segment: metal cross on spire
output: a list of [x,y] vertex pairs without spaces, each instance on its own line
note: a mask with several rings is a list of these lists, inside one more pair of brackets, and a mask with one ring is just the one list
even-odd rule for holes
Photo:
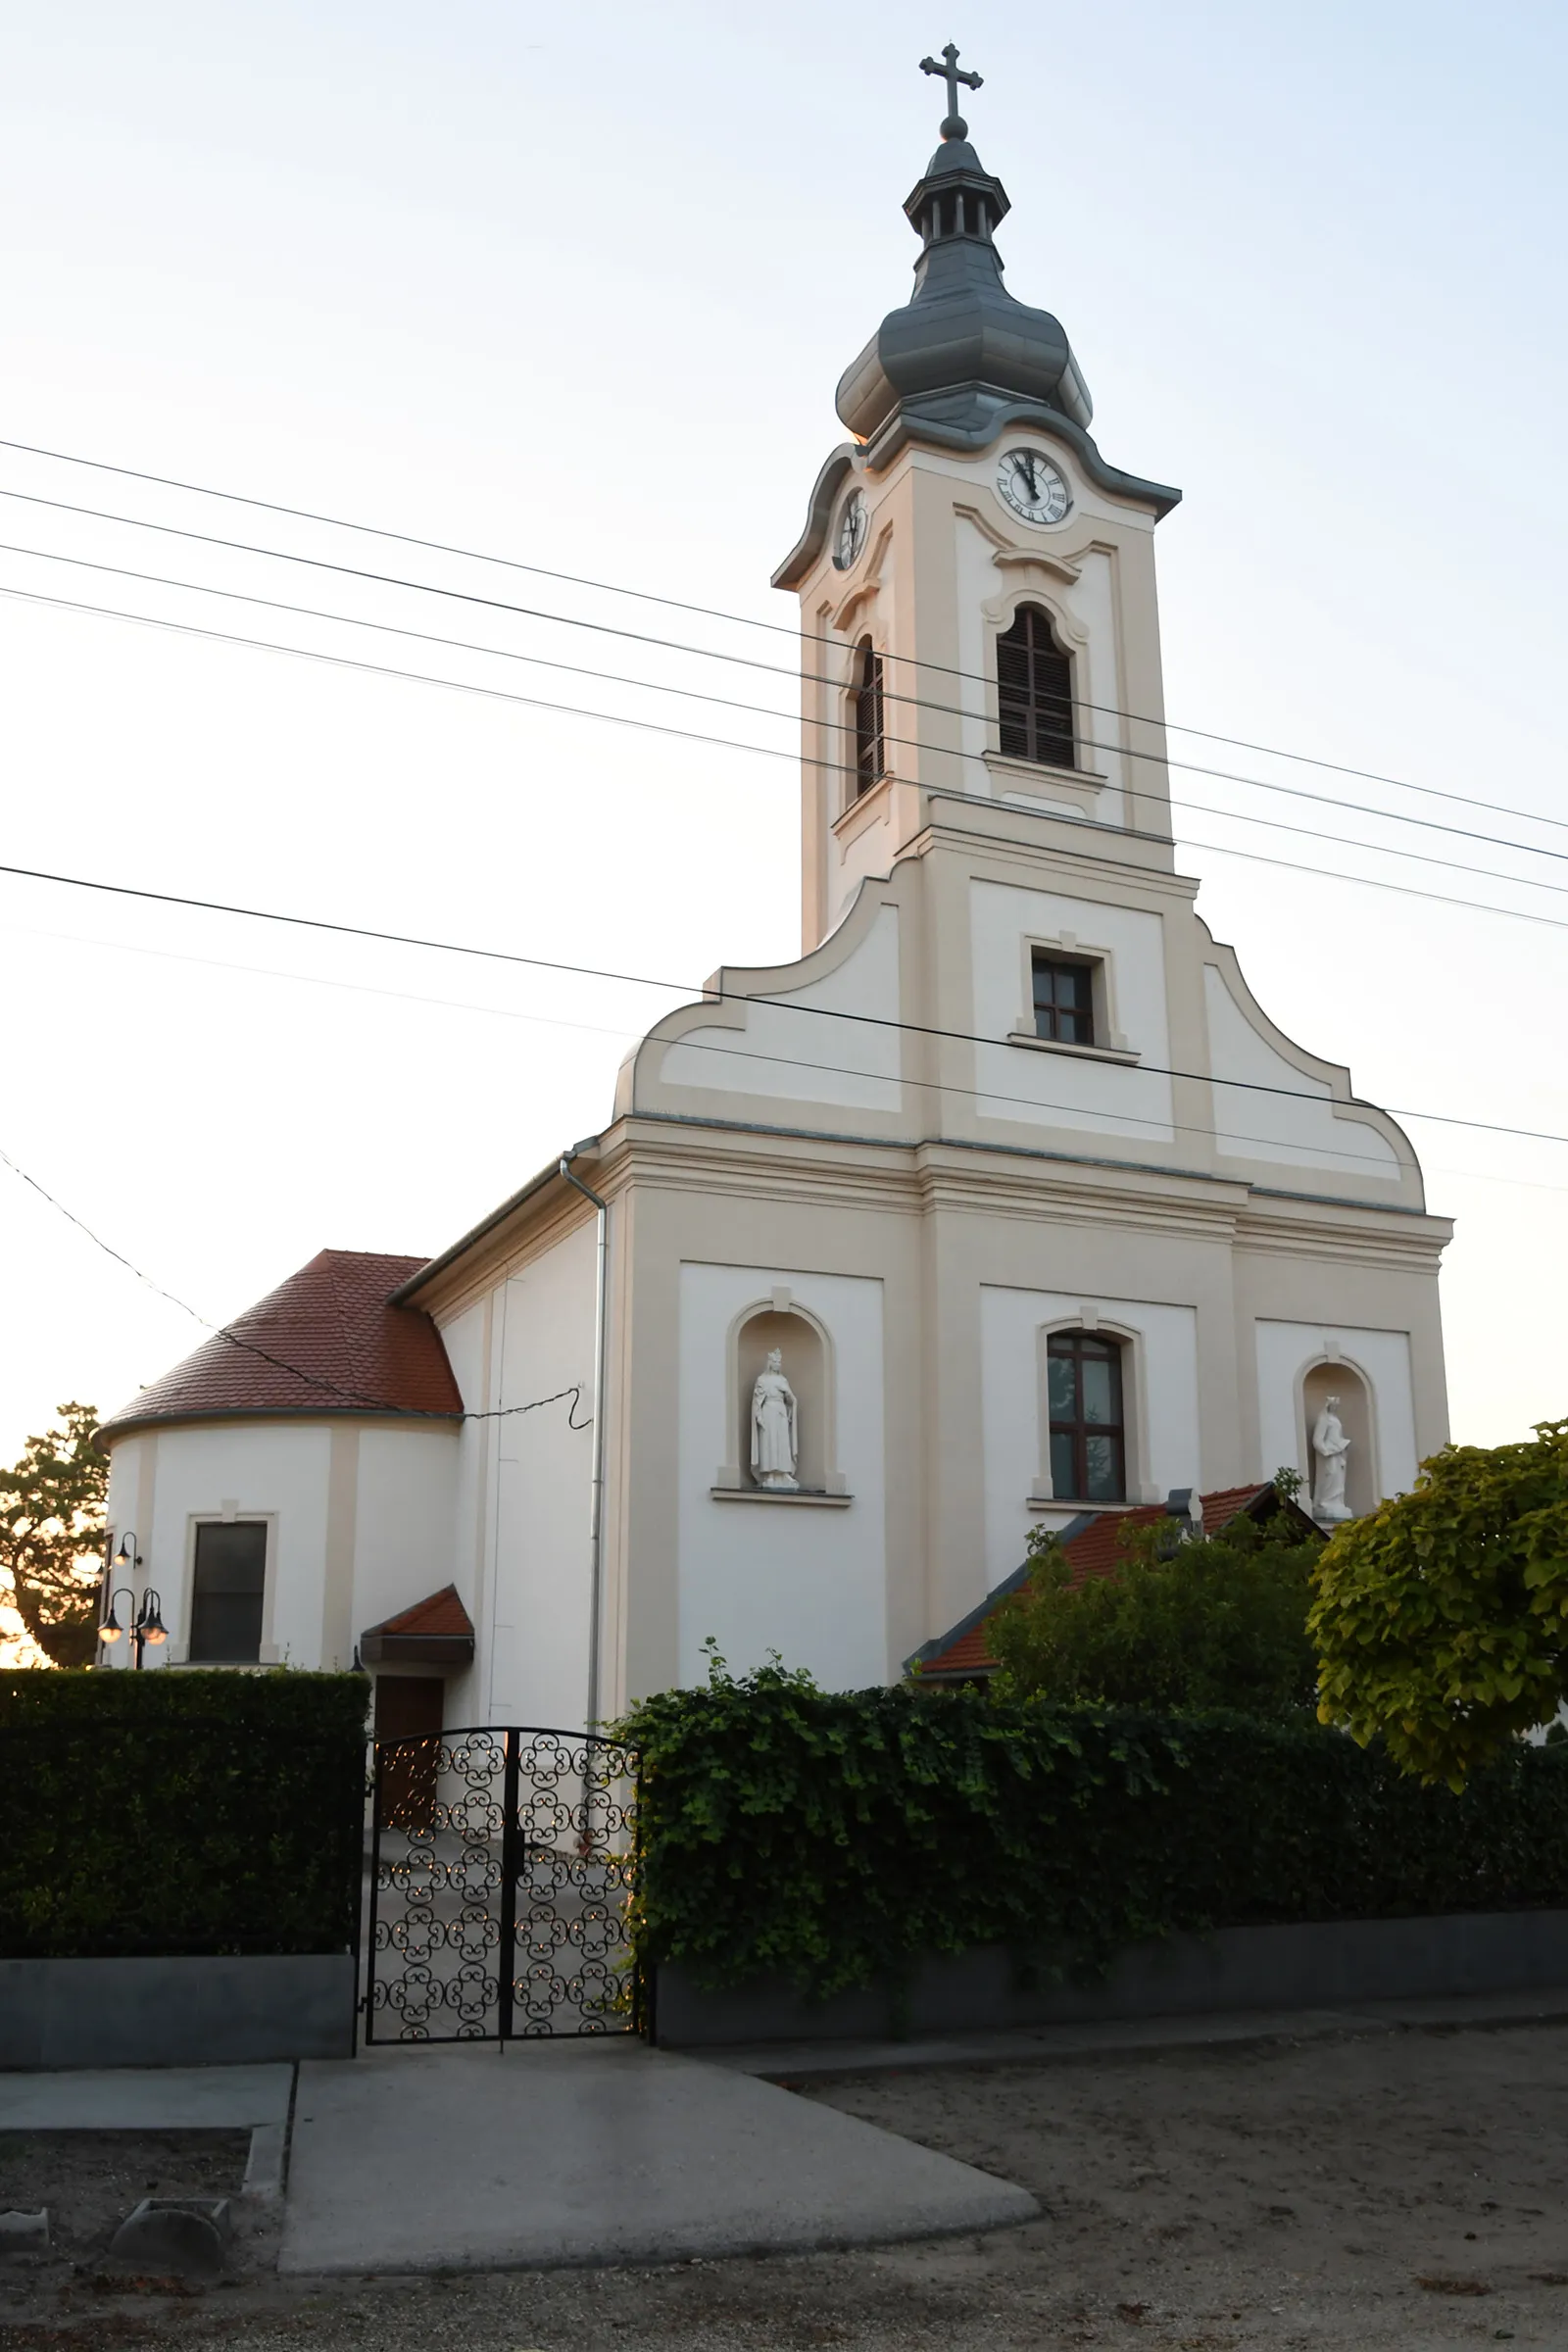
[[924,74],[941,75],[946,79],[948,91],[948,114],[941,125],[941,135],[944,141],[964,139],[967,135],[967,123],[958,112],[958,84],[977,90],[982,84],[982,76],[977,73],[960,70],[956,62],[959,54],[957,46],[950,42],[942,51],[942,63],[928,56],[922,60],[920,69]]

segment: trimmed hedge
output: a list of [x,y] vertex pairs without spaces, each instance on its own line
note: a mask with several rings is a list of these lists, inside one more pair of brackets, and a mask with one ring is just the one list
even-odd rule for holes
[[919,1954],[1005,1943],[1031,1974],[1091,1979],[1129,1942],[1220,1927],[1560,1905],[1568,1901],[1568,1746],[1518,1747],[1456,1795],[1403,1777],[1386,1757],[1313,1722],[998,1703],[984,1693],[897,1688],[835,1695],[776,1668],[645,1700],[619,1728],[643,1752],[640,1833],[645,1866],[634,1925],[642,1961],[679,1961],[712,1990],[779,1970],[808,1995],[907,1981]]
[[363,1676],[273,1672],[259,1674],[182,1671],[0,1672],[0,1777],[7,1826],[0,1843],[0,1957],[46,1957],[210,1953],[313,1953],[340,1951],[355,1944],[363,1867],[367,1681]]

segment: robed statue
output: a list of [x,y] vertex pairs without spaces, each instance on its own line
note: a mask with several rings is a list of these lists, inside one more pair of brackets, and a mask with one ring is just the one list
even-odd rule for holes
[[1342,1524],[1353,1516],[1346,1500],[1348,1443],[1338,1415],[1338,1396],[1328,1396],[1311,1431],[1315,1470],[1312,1497],[1313,1514],[1321,1523]]
[[781,1350],[775,1348],[768,1352],[764,1369],[758,1375],[753,1392],[751,1414],[751,1468],[758,1487],[778,1492],[798,1491],[796,1468],[798,1456],[798,1402],[782,1368]]

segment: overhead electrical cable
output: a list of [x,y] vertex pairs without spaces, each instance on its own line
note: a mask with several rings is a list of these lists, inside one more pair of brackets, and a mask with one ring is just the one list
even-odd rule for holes
[[[206,641],[279,654],[326,667],[425,685],[460,694],[798,764],[798,753],[599,710],[564,704],[504,689],[232,632],[0,583],[0,595],[34,605],[107,618]],[[1288,860],[1183,833],[1187,847],[1322,880],[1347,883],[1431,903],[1559,929],[1568,923],[1546,914],[1434,892],[1373,876]],[[1209,815],[1296,832],[1305,829],[1199,804]],[[1381,844],[1353,843],[1344,845],[1442,865],[1451,862]],[[1512,885],[1551,890],[1558,886],[1464,864],[1458,870],[1483,873]],[[1079,818],[1086,833],[1102,830],[1144,842],[1163,838]],[[943,796],[994,808],[995,801],[948,787]],[[1056,849],[1053,854],[1064,858],[1092,858],[1096,853]]]
[[[641,678],[514,649],[460,639],[326,608],[314,608],[302,604],[21,544],[0,541],[0,551],[135,581],[407,639],[416,642],[591,679],[598,683],[673,696],[792,724],[799,724],[797,712],[656,680]],[[1442,834],[1568,863],[1568,851],[1559,851],[1357,803],[1348,803],[1332,795],[1180,761],[1172,763],[1183,770],[1334,808],[1338,813],[1350,811]],[[1560,892],[1566,887],[1527,876],[1475,867],[1471,861],[1448,859],[1384,843],[1340,837],[1337,846],[1404,858],[1534,888]],[[1314,829],[1183,797],[1179,803],[1164,794],[1124,783],[1114,788],[1127,798],[1165,807],[1178,806],[1223,819],[1317,838]],[[883,733],[884,747],[914,749],[962,762],[970,756],[961,748]],[[175,628],[183,625],[156,614],[123,612],[120,609],[71,606],[110,617],[131,618],[148,625]],[[858,733],[855,720],[824,717],[813,723],[849,739]],[[838,761],[812,760],[810,755],[753,745],[772,756],[838,768]],[[1080,749],[1116,754],[1123,747],[1080,738]],[[247,639],[259,649],[309,655],[312,649],[278,647]],[[25,597],[32,592],[0,585],[0,592]],[[607,714],[579,710],[585,716]]]
[[[802,675],[796,667],[760,662],[754,658],[651,635],[581,616],[564,614],[439,584],[337,563],[325,559],[196,531],[181,526],[87,507],[0,486],[0,497],[208,546],[324,571],[378,586],[394,588],[466,604],[550,625],[581,629],[664,651],[784,676],[797,683]],[[1345,805],[1328,796],[1179,759],[1166,749],[1154,750],[1088,738],[1084,748],[1112,752],[1120,756],[1236,783],[1312,799],[1337,808]],[[1505,806],[1441,791],[1437,788],[1399,785],[1408,790],[1568,831],[1568,823]],[[957,718],[973,715],[958,706],[902,693],[888,686],[883,698]],[[1166,721],[1105,706],[1083,703],[1072,697],[1074,709],[1098,710],[1141,724],[1164,729]],[[1446,831],[1462,831],[1401,812],[1356,805],[1386,821],[1428,826]],[[1528,855],[1568,856],[1493,836],[1480,836]],[[845,683],[806,673],[814,682],[845,692]],[[920,663],[914,665],[976,679],[979,673],[946,671],[945,665]]]
[[[138,943],[43,932],[35,936],[73,938],[78,944],[270,979],[323,987],[463,1013],[522,1021],[528,1024],[619,1039],[638,1034],[630,1023],[612,1027],[514,1008],[452,1000],[268,966],[257,966],[145,947]],[[974,1086],[869,1071],[860,1066],[832,1064],[801,1055],[779,1054],[757,1047],[710,1044],[686,1037],[676,1041],[684,1051],[749,1060],[775,1066],[958,1096],[1031,1109],[1063,1112],[1075,1120],[1086,1115],[1085,1106],[1037,1096],[1013,1096],[994,1087]],[[1097,1107],[1093,1115],[1122,1126],[1145,1127],[1215,1137],[1213,1126],[1164,1117],[1156,1112],[1112,1112]],[[1387,1169],[1387,1154],[1358,1152],[1348,1143],[1325,1147],[1292,1143],[1291,1151],[1311,1158],[1359,1159]],[[1250,1134],[1227,1125],[1223,1131],[1224,1143],[1254,1143],[1271,1151],[1279,1148],[1280,1138]],[[1316,1097],[1312,1100],[1332,1105],[1334,1098]]]
[[334,1396],[347,1405],[402,1417],[447,1422],[495,1419],[530,1411],[571,1397],[567,1426],[578,1432],[591,1426],[591,1419],[580,1423],[571,1418],[581,1397],[581,1384],[573,1384],[550,1396],[519,1405],[488,1411],[444,1412],[389,1403],[363,1392],[345,1389],[318,1372],[309,1372],[225,1326],[217,1324],[148,1275],[57,1198],[6,1152],[0,1149],[0,1161],[100,1250],[155,1294],[186,1314],[217,1338],[305,1382],[312,1389]]
[[[967,1045],[1005,1046],[1004,1038],[879,1014],[792,1002],[784,998],[600,967],[305,915],[0,862],[0,873],[65,887],[355,938],[656,990],[680,996],[695,1004],[726,1003],[760,1005],[799,1015],[889,1030]],[[1568,1135],[1414,1107],[1371,1103],[1351,1096],[1340,1107],[1371,1110],[1393,1118],[1417,1118],[1457,1128],[1565,1145]],[[1248,1093],[1332,1105],[1341,1100],[1317,1092],[1140,1060],[1137,1070]],[[1526,918],[1568,930],[1568,923],[1542,916]]]
[[[837,646],[838,639],[760,617],[694,604],[621,583],[597,580],[511,558],[227,490],[1,437],[0,448],[269,513],[513,570],[600,593],[614,595],[791,638]],[[1143,713],[1075,700],[1075,708],[1089,709],[1207,741],[1428,797],[1509,815],[1566,831],[1568,822],[1533,811],[1447,791],[1348,763]],[[885,657],[931,672],[988,684],[985,674],[904,655]]]

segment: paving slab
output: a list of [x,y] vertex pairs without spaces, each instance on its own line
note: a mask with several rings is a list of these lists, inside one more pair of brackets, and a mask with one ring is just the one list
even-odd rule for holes
[[291,2275],[602,2265],[844,2246],[1013,2225],[1037,2217],[1037,2202],[1022,2188],[748,2075],[621,2039],[373,2049],[352,2062],[308,2061],[301,2065],[279,2269]]
[[286,2123],[294,2069],[292,2062],[242,2065],[0,2073],[0,2131],[240,2129]]
[[713,2045],[702,2053],[707,2062],[776,2082],[940,2065],[1012,2065],[1230,2044],[1432,2029],[1480,2030],[1568,2021],[1568,1987],[1506,1993],[1403,1998],[1338,2007],[1186,2014],[885,2039],[809,2041]]

